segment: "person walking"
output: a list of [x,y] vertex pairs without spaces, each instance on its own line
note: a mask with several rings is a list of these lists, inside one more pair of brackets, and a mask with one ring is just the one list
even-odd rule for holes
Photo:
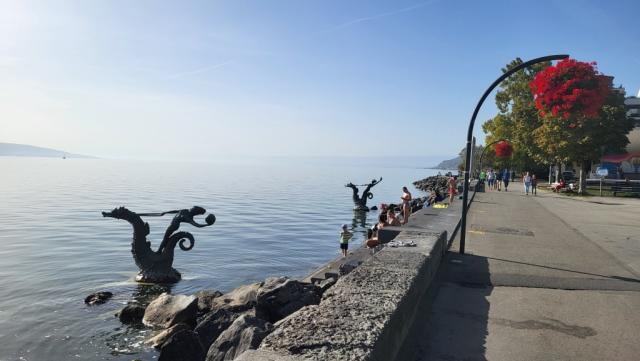
[[535,174],[532,174],[531,177],[531,192],[533,196],[537,195],[537,179]]
[[490,192],[494,186],[495,176],[493,169],[490,169],[487,174],[487,185]]
[[502,176],[502,181],[504,184],[504,188],[505,192],[507,192],[510,179],[510,173],[508,169],[509,168],[505,168],[503,173]]
[[529,190],[531,186],[531,177],[529,172],[526,172],[523,177],[524,190],[527,196],[529,194]]
[[501,171],[498,169],[495,173],[495,177],[496,177],[494,189],[501,191],[502,185],[502,179],[503,175]]

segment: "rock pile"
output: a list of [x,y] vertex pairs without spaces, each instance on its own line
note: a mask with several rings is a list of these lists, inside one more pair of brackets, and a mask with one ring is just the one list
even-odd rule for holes
[[448,177],[444,176],[431,176],[420,180],[416,181],[412,184],[419,190],[430,192],[433,188],[438,190],[443,194],[447,192],[448,186]]
[[319,304],[324,288],[284,277],[268,278],[263,282],[241,286],[225,294],[214,290],[201,291],[192,296],[161,294],[145,308],[138,305],[128,305],[117,314],[123,322],[130,323],[141,322],[147,326],[162,330],[145,343],[160,350],[159,361],[203,361],[232,360],[247,350],[257,348],[265,337],[274,330],[273,324],[292,314],[305,306]]

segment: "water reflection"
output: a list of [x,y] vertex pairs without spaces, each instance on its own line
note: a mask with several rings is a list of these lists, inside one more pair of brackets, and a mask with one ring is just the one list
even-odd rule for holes
[[367,226],[366,221],[367,223],[367,216],[368,212],[354,210],[353,214],[354,214],[352,221],[352,229],[362,228],[366,228]]

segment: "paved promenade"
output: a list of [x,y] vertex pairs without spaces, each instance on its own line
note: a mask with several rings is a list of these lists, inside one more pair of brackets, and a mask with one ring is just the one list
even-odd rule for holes
[[467,233],[467,254],[459,255],[456,241],[444,260],[433,292],[422,300],[418,319],[397,360],[639,360],[640,354],[640,199],[590,198],[585,200],[541,192],[536,197],[523,195],[519,183],[514,183],[510,192],[478,193],[470,210]]

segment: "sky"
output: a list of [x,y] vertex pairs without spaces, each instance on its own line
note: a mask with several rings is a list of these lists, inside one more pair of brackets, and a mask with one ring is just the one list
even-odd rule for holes
[[[346,1],[277,0],[181,1],[10,1],[0,0],[0,142],[23,143],[102,157],[150,159],[200,159],[234,156],[453,156],[464,146],[469,119],[478,99],[513,58],[529,59],[550,54],[568,54],[581,61],[597,61],[600,72],[615,76],[614,84],[623,86],[631,96],[640,90],[640,1],[579,1],[575,0],[507,1]],[[480,112],[474,133],[482,143],[481,123],[495,114],[496,109],[491,96]]]

